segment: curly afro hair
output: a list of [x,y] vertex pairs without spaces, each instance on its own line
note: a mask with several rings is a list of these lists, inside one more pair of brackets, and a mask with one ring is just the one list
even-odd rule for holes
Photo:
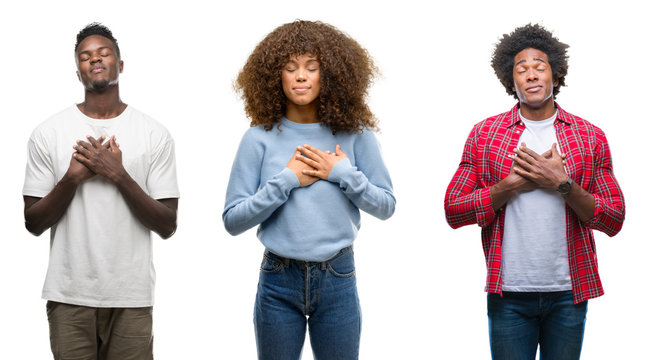
[[265,37],[256,47],[239,74],[234,85],[236,90],[241,93],[245,103],[245,111],[251,119],[251,126],[263,125],[266,130],[271,130],[275,124],[280,125],[280,118],[285,115],[287,100],[281,85],[281,70],[292,56],[308,54],[317,57],[320,64],[320,73],[321,89],[319,94],[317,115],[319,122],[330,127],[333,134],[340,132],[357,132],[367,129],[376,130],[376,119],[366,103],[367,91],[378,71],[369,53],[350,37],[329,24],[318,22],[297,20],[280,26]]
[[89,24],[78,33],[76,39],[75,50],[76,52],[81,42],[88,37],[93,35],[97,35],[102,36],[108,39],[112,42],[116,49],[116,53],[119,59],[120,57],[120,51],[117,40],[113,36],[112,32],[105,26],[100,23],[95,22]]
[[507,93],[518,99],[516,92],[513,90],[514,82],[513,75],[514,59],[516,55],[524,49],[531,48],[544,52],[547,56],[552,70],[553,78],[558,80],[558,85],[554,87],[553,92],[554,98],[559,92],[561,86],[565,86],[565,78],[568,68],[568,61],[567,48],[570,46],[561,42],[549,31],[543,27],[537,24],[530,24],[517,28],[510,34],[505,34],[496,45],[492,56],[491,63],[495,73],[506,90]]

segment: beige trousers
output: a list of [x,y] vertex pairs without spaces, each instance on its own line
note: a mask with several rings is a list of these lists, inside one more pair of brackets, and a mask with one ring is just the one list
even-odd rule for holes
[[99,308],[80,306],[48,301],[46,307],[49,324],[51,348],[55,360],[153,360],[152,307],[132,308]]

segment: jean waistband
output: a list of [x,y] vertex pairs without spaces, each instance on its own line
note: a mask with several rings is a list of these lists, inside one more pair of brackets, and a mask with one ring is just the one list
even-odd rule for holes
[[283,257],[274,253],[267,249],[265,250],[264,255],[270,258],[275,259],[284,264],[284,267],[288,267],[291,262],[298,263],[304,265],[320,265],[324,269],[329,262],[349,252],[353,252],[353,246],[351,245],[342,249],[335,255],[329,259],[324,261],[307,261]]

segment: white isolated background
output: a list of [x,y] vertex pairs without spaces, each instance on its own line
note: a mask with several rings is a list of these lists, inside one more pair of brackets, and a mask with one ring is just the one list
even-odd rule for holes
[[[50,355],[45,302],[39,297],[48,259],[48,233],[36,238],[23,229],[22,193],[27,139],[35,126],[63,108],[83,100],[83,90],[76,78],[73,51],[76,33],[89,22],[101,21],[112,29],[119,42],[125,67],[120,79],[122,100],[148,113],[167,126],[176,140],[179,184],[181,193],[177,234],[169,240],[155,239],[155,262],[158,273],[155,312],[155,358],[160,359],[255,359],[256,355],[252,317],[262,247],[253,230],[234,238],[225,233],[221,219],[227,181],[239,139],[248,127],[241,100],[233,91],[232,82],[256,44],[278,25],[298,19],[320,20],[334,25],[367,47],[383,74],[369,92],[369,103],[380,121],[379,139],[394,182],[397,207],[395,215],[385,223],[366,215],[355,247],[363,320],[360,359],[489,359],[484,283],[485,269],[478,226],[453,231],[445,222],[442,203],[446,187],[457,166],[467,134],[478,120],[509,110],[516,102],[506,94],[489,65],[493,45],[501,35],[529,22],[542,24],[570,46],[570,72],[557,100],[563,108],[589,120],[604,129],[611,145],[616,173],[627,199],[627,218],[622,232],[614,239],[596,232],[599,263],[606,296],[590,301],[582,359],[642,359],[648,356],[653,316],[647,305],[653,294],[651,285],[651,137],[652,31],[644,1],[564,1],[530,2],[516,1],[402,2],[356,1],[302,2],[274,1],[208,2],[174,1],[51,2],[31,1],[4,3],[0,12],[0,118],[2,126],[0,277],[0,359],[49,359]],[[303,359],[312,359],[307,340]],[[308,213],[305,219],[308,229],[315,219]]]

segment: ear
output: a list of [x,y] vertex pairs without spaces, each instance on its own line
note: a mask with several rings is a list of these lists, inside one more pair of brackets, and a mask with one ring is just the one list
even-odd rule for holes
[[123,71],[124,62],[121,59],[119,62],[119,72],[122,73]]
[[79,71],[76,71],[76,74],[79,81],[82,82],[81,75]]
[[559,83],[559,81],[556,77],[556,79],[554,79],[553,84],[554,87],[557,87]]

